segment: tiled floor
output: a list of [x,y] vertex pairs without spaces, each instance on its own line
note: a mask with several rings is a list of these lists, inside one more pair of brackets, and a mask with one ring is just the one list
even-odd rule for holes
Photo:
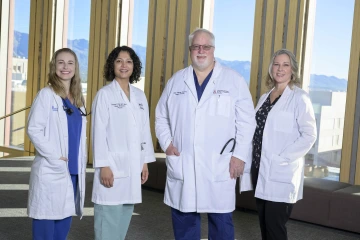
[[[31,220],[26,215],[26,210],[28,183],[32,158],[19,158],[15,159],[0,159],[0,240],[22,240],[31,239]],[[128,231],[127,240],[161,240],[174,239],[172,229],[170,213],[170,209],[162,203],[163,196],[162,192],[145,189],[143,191],[143,203],[136,205],[133,217]],[[348,232],[292,220],[288,223],[289,240],[294,240],[351,240],[360,239],[360,235]],[[89,168],[87,171],[87,181],[85,207],[85,215],[81,221],[77,216],[73,218],[72,228],[68,238],[70,240],[94,239],[93,228],[93,205],[90,200],[92,187],[93,169]],[[261,239],[256,213],[252,212],[235,211],[233,215],[236,239],[252,240]],[[207,239],[207,217],[204,213],[202,216],[202,239]]]

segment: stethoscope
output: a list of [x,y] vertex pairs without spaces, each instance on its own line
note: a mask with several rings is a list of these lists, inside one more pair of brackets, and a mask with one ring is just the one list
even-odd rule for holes
[[225,149],[230,142],[233,142],[233,145],[230,151],[231,152],[233,152],[236,144],[236,142],[235,138],[232,138],[228,140],[225,144],[220,153],[221,155]]
[[[66,102],[67,101],[63,100],[63,109],[69,116],[73,114],[74,110],[72,108],[68,107]],[[80,111],[80,115],[82,116],[86,116],[85,117],[91,114],[91,112],[89,113],[88,114],[84,103],[84,106],[85,113],[80,109],[82,108],[76,108]]]

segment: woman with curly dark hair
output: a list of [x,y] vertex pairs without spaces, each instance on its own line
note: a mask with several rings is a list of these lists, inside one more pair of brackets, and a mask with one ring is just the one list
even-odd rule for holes
[[92,107],[92,132],[93,162],[95,170],[93,186],[92,200],[94,204],[94,219],[95,239],[124,239],[129,225],[135,204],[141,202],[141,185],[147,181],[148,171],[147,163],[155,161],[154,153],[149,123],[149,115],[147,99],[143,91],[131,85],[139,80],[141,72],[141,63],[139,58],[131,47],[123,46],[114,49],[109,55],[104,67],[104,78],[111,83],[100,89],[95,98]]

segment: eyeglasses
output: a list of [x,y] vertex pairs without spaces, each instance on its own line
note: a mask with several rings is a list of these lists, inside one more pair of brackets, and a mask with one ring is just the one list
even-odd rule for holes
[[204,51],[209,51],[210,49],[214,47],[215,46],[207,45],[193,45],[188,48],[192,51],[196,51],[200,50],[201,47]]

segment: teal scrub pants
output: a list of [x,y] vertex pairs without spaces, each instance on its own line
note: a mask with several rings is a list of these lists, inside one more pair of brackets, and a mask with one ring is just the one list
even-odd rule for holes
[[134,204],[109,205],[94,204],[94,220],[95,240],[124,240],[128,229],[134,208]]

